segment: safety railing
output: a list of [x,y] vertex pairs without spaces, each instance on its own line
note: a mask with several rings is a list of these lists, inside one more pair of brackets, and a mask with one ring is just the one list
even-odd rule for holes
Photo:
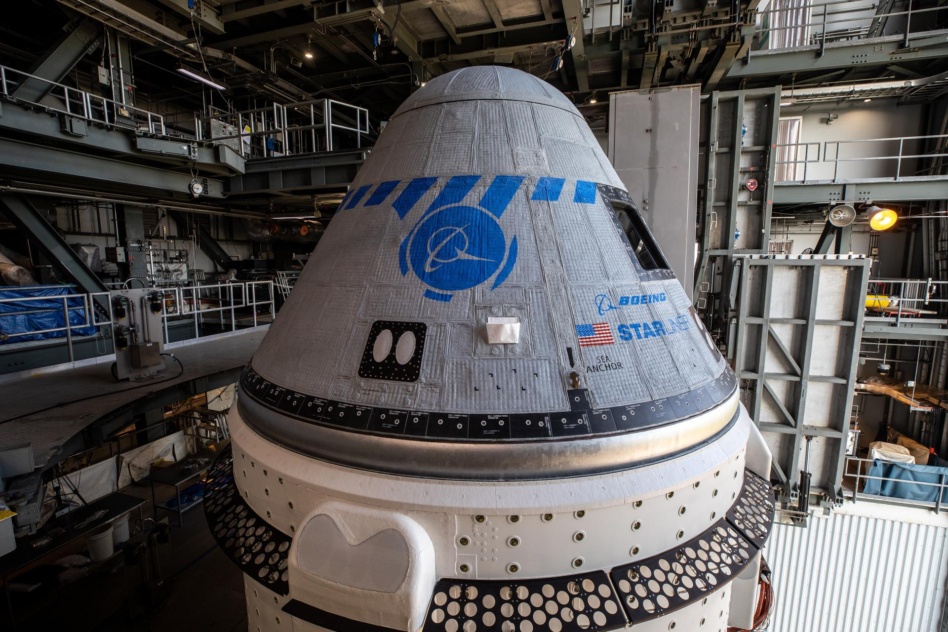
[[[110,325],[112,321],[110,293],[106,292],[85,294],[74,293],[50,296],[31,296],[0,299],[0,343],[9,344],[39,340],[65,338],[70,362],[75,361],[74,338],[94,336],[100,332],[99,327]],[[38,324],[51,317],[53,321],[46,325]]]
[[[0,93],[4,97],[42,107],[48,111],[57,112],[95,124],[133,129],[141,132],[163,136],[166,132],[163,117],[145,110],[124,104],[90,93],[4,66],[0,66]],[[41,96],[36,98],[16,94],[21,87]]]
[[[69,362],[74,362],[76,358],[74,346],[77,338],[90,339],[104,332],[101,328],[112,326],[112,291],[86,294],[76,293],[51,296],[34,296],[0,299],[0,353],[4,352],[4,346],[37,340],[60,342],[65,339]],[[164,299],[162,305],[162,328],[164,345],[171,342],[170,329],[175,322],[190,321],[193,325],[191,339],[200,338],[206,334],[204,326],[213,316],[215,333],[268,324],[274,319],[276,307],[273,282],[268,280],[201,285],[161,289]],[[102,356],[111,354],[110,348],[106,344],[96,355]]]
[[[948,150],[923,151],[919,149],[927,144],[939,147],[948,146],[948,134],[935,135],[878,138],[787,144],[777,145],[776,172],[778,182],[815,181],[838,183],[841,179],[856,180],[861,178],[884,179],[899,181],[907,177],[925,177],[927,169],[918,169],[916,161],[948,157]],[[846,169],[846,165],[858,165],[859,169]],[[907,175],[902,173],[905,168],[913,172]],[[816,150],[810,151],[812,146],[818,146]],[[803,166],[801,174],[798,164]]]
[[791,182],[801,180],[806,181],[808,166],[814,163],[819,163],[822,150],[822,145],[818,142],[778,144],[776,148],[775,173],[777,182]]
[[873,279],[868,283],[866,305],[866,309],[894,318],[897,326],[904,318],[935,317],[945,313],[948,302],[948,282],[935,281],[930,279]]
[[250,326],[256,327],[260,324],[262,307],[271,322],[275,314],[274,287],[272,281],[250,281],[170,288],[161,290],[164,296],[162,315],[165,345],[170,342],[169,325],[172,321],[189,320],[193,323],[194,338],[200,337],[203,323],[212,316],[218,320],[214,323],[221,329],[236,331],[243,320]]
[[[853,502],[857,502],[860,498],[895,502],[931,508],[937,513],[948,507],[948,468],[941,468],[945,473],[931,473],[929,477],[934,480],[924,480],[918,475],[909,480],[890,476],[880,476],[871,474],[874,463],[888,463],[883,461],[851,457],[845,457],[844,478],[852,481],[852,490]],[[880,493],[865,493],[866,485],[872,485],[871,490]]]
[[237,112],[217,111],[208,116],[198,116],[195,120],[197,139],[227,145],[246,158],[267,158],[344,149],[360,149],[366,136],[371,130],[367,109],[331,99],[318,99],[291,103],[284,105],[273,103],[265,107]]
[[938,22],[935,18],[935,12],[942,10],[938,5],[919,7],[903,0],[896,2],[887,10],[879,2],[862,0],[842,0],[817,4],[809,2],[772,2],[766,10],[757,13],[757,22],[762,49],[779,50],[809,46],[817,47],[822,51],[828,43],[843,41],[862,40],[884,36],[887,24],[890,30],[902,37],[906,46],[915,38],[931,36]]

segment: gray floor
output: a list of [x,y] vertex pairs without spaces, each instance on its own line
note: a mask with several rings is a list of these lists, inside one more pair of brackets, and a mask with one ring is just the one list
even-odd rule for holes
[[[102,416],[154,391],[171,385],[246,365],[266,333],[268,327],[257,327],[210,339],[196,341],[171,350],[182,362],[184,370],[181,375],[167,380],[141,383],[117,382],[111,376],[111,361],[58,371],[49,371],[32,375],[11,375],[0,377],[0,400],[2,407],[0,414],[0,449],[32,443],[36,467],[44,467],[66,441]],[[171,362],[166,375],[177,376],[178,366]]]
[[[142,582],[141,565],[132,564],[118,556],[113,569],[108,563],[91,575],[43,595],[14,601],[16,617],[15,630],[44,630],[67,629],[71,632],[98,631],[187,631],[216,632],[245,631],[247,627],[242,575],[239,570],[217,547],[206,525],[203,509],[200,505],[185,513],[183,527],[172,526],[169,543],[159,545],[160,581]],[[132,486],[121,491],[149,500],[143,511],[146,518],[151,516],[150,488]]]

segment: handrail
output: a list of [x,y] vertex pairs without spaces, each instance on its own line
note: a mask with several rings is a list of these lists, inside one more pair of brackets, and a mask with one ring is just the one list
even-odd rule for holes
[[[238,310],[251,309],[253,328],[260,325],[258,307],[268,307],[270,321],[275,315],[274,282],[267,280],[212,284],[158,289],[166,299],[162,301],[162,328],[164,345],[169,343],[169,322],[184,319],[192,319],[195,339],[201,337],[201,325],[205,317],[212,314],[220,314],[223,326],[236,332],[239,319]],[[84,329],[96,328],[94,336],[100,333],[98,328],[109,326],[114,322],[112,311],[112,295],[116,293],[107,291],[86,294],[74,293],[63,295],[0,299],[0,305],[41,303],[34,309],[28,307],[26,314],[60,312],[63,316],[63,326],[38,328],[22,332],[4,332],[3,327],[4,319],[24,315],[22,311],[18,312],[0,313],[0,335],[5,340],[37,335],[65,332],[69,362],[75,362],[74,337],[86,334],[77,333]],[[74,315],[79,313],[81,322],[72,323],[69,315]],[[208,305],[209,301],[218,301],[217,306]],[[95,307],[102,307],[100,314]],[[97,355],[110,355],[103,352]],[[57,306],[50,306],[53,301]]]
[[[948,282],[938,281],[927,279],[871,279],[867,286],[867,309],[885,309],[889,316],[895,316],[897,327],[904,317],[917,316],[920,312],[924,313],[925,308],[935,308],[936,316],[944,305],[948,303]],[[872,297],[885,297],[885,299]]]
[[235,112],[216,112],[195,117],[197,140],[227,145],[246,158],[266,158],[334,150],[342,148],[336,132],[345,132],[353,135],[355,148],[361,149],[364,136],[371,131],[368,109],[331,99],[323,98],[282,104],[272,103],[265,107]]
[[[166,132],[163,117],[143,109],[128,105],[5,66],[0,66],[0,95],[44,108],[49,111],[57,112],[94,123],[135,129],[156,135],[164,136]],[[16,96],[17,89],[28,82],[39,82],[51,87],[45,92],[57,97],[63,104],[59,107],[46,103],[26,100]],[[123,119],[131,120],[132,124],[126,123]]]
[[[0,313],[0,333],[5,341],[15,338],[43,334],[65,332],[70,363],[74,361],[73,337],[76,330],[94,328],[110,324],[112,320],[110,292],[95,292],[97,293],[81,294],[76,293],[61,295],[0,299],[0,304],[47,303],[53,302],[58,303],[58,307],[39,306],[27,313],[39,313],[62,312],[64,326],[43,328],[22,332],[5,332],[2,327],[3,319],[20,316],[24,312],[14,312]],[[108,320],[98,320],[96,306],[103,307],[103,313],[108,314]],[[70,315],[78,313],[83,322],[72,324]],[[105,300],[96,301],[97,297]],[[74,305],[78,301],[80,305]]]
[[[865,466],[867,473],[875,460],[847,456],[845,460],[844,477],[856,478],[853,488],[853,502],[857,503],[864,481],[877,480],[882,482],[905,483],[935,488],[935,502],[907,499],[897,499],[899,504],[905,503],[932,508],[937,514],[945,508],[942,498],[948,493],[948,474],[941,474],[937,483],[916,480],[908,481],[881,476],[872,476],[862,471]],[[869,498],[886,501],[894,497],[863,493],[862,498]],[[855,471],[851,471],[850,465],[856,464]]]
[[[913,8],[909,2],[907,9],[892,10],[877,14],[878,3],[843,0],[824,4],[776,8],[772,7],[757,13],[760,23],[766,16],[770,18],[768,26],[760,27],[764,33],[799,30],[805,41],[778,47],[769,48],[765,50],[784,50],[801,46],[818,46],[822,51],[830,37],[849,40],[864,40],[880,37],[882,33],[874,33],[872,28],[873,22],[898,17],[905,16],[904,33],[897,33],[904,37],[906,46],[910,39],[928,34],[932,29],[911,32],[913,17],[921,16],[924,20],[925,14],[941,10],[938,6],[923,8]],[[779,22],[784,14],[798,13],[805,11],[806,17],[791,24],[772,26],[774,22]],[[832,25],[846,25],[850,27],[833,31]],[[915,24],[921,24],[916,19]]]
[[[942,157],[948,157],[948,151],[944,150],[921,153],[913,149],[906,150],[906,144],[915,141],[936,141],[948,140],[948,134],[876,138],[828,141],[823,142],[815,158],[809,158],[809,146],[820,144],[815,142],[777,144],[778,154],[776,165],[795,164],[804,164],[802,183],[808,182],[811,171],[811,165],[819,164],[832,165],[833,173],[831,183],[838,183],[840,178],[840,163],[871,161],[893,161],[895,165],[894,174],[882,177],[898,182],[904,177],[901,173],[903,161],[914,159],[926,159]],[[894,143],[898,143],[897,153],[881,153],[881,155],[852,155],[847,152],[844,156],[844,148],[849,147],[865,146],[866,143]],[[786,147],[783,153],[796,156],[800,147],[804,148],[804,159],[781,160],[779,150]],[[782,180],[786,182],[801,181],[799,180]]]

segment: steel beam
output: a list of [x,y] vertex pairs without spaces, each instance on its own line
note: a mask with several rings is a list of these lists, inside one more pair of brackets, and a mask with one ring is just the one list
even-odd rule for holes
[[352,182],[366,155],[365,151],[354,151],[317,154],[249,162],[245,175],[232,177],[228,188],[230,196],[287,193],[312,190],[344,188]]
[[456,28],[453,22],[443,6],[439,4],[432,4],[431,10],[442,27],[455,44],[461,45],[461,40],[456,31]]
[[[37,136],[56,143],[65,143],[80,148],[142,157],[136,146],[146,139],[128,132],[91,125],[87,125],[83,137],[63,132],[63,128],[67,115],[51,116],[46,113],[9,105],[0,113],[0,133],[13,134],[25,133]],[[196,157],[186,159],[173,157],[169,155],[149,154],[148,159],[181,166],[194,164],[200,168],[209,170],[217,174],[230,174],[243,171],[243,159],[224,162],[214,147],[198,146],[196,150]],[[147,138],[152,141],[177,145],[189,145],[188,141],[159,141]]]
[[925,33],[926,37],[911,40],[909,48],[903,46],[903,36],[890,36],[872,39],[826,43],[822,56],[818,56],[820,46],[816,45],[773,51],[751,51],[742,62],[732,66],[725,76],[729,79],[822,71],[839,68],[847,68],[857,64],[861,67],[884,66],[899,62],[904,63],[915,60],[942,59],[948,56],[948,32],[941,31],[937,34]]
[[[298,7],[308,6],[312,4],[313,0],[278,0],[274,2],[263,3],[254,7],[238,10],[233,10],[234,4],[226,5],[225,9],[220,16],[220,22],[225,23],[232,22],[287,9]],[[161,0],[167,2],[170,0]]]
[[877,201],[914,201],[945,200],[945,192],[948,187],[948,176],[933,176],[927,177],[904,178],[898,181],[894,180],[845,183],[778,183],[773,190],[773,204],[806,204],[810,203],[823,204],[858,203]]
[[33,242],[40,247],[57,267],[75,281],[84,293],[104,292],[108,290],[103,282],[95,275],[66,243],[55,229],[44,219],[36,208],[25,198],[19,195],[7,193],[0,195],[0,205],[9,220],[32,238]]
[[583,18],[583,2],[579,0],[562,0],[567,33],[575,35],[576,41],[570,52],[572,57],[577,87],[578,92],[589,92],[589,67],[585,49]]
[[[158,0],[163,4],[179,14],[187,18],[192,19],[206,31],[219,35],[225,33],[225,28],[217,9],[210,5],[212,4],[204,0],[194,0],[190,3],[189,0]],[[193,4],[193,9],[189,4]]]
[[[0,167],[6,170],[22,173],[27,179],[45,182],[60,182],[65,179],[78,180],[102,190],[127,192],[138,195],[159,195],[166,198],[169,194],[179,193],[183,196],[188,194],[192,175],[134,163],[127,160],[117,160],[7,139],[0,139]],[[207,183],[202,197],[223,198],[224,194],[223,184],[220,180],[200,178]]]
[[[85,55],[92,51],[99,43],[101,31],[95,22],[87,18],[82,18],[71,31],[46,53],[42,61],[31,70],[30,74],[50,82],[59,83]],[[38,102],[53,88],[49,83],[35,79],[26,79],[13,93],[13,97],[34,103]]]
[[494,24],[497,29],[503,29],[504,27],[503,19],[497,5],[496,0],[482,0]]

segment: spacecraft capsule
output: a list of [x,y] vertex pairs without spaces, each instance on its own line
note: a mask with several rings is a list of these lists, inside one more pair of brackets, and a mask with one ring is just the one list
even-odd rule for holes
[[435,78],[398,109],[350,188],[289,298],[240,381],[239,398],[229,417],[233,448],[214,467],[205,505],[210,526],[220,544],[244,572],[251,629],[399,630],[403,632],[477,630],[669,629],[752,627],[762,548],[774,515],[768,450],[739,401],[735,376],[721,357],[584,118],[564,95],[532,75],[501,67],[471,67]]

